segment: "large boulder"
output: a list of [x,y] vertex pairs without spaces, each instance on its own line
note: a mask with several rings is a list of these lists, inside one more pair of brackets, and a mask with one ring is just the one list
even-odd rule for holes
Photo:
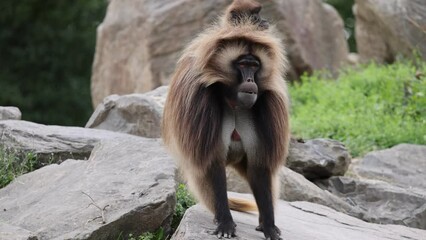
[[325,178],[332,176],[341,176],[345,174],[351,162],[351,157],[349,152],[343,144],[337,141],[329,139],[315,139],[303,141],[292,139],[290,144],[289,153],[286,166],[311,180]]
[[0,148],[13,151],[19,154],[33,153],[37,155],[37,160],[40,165],[51,163],[58,163],[69,158],[78,159],[88,159],[95,145],[102,140],[123,139],[138,139],[138,137],[108,131],[75,127],[50,126],[24,121],[6,120],[8,121],[0,121]]
[[[297,202],[289,203],[281,200],[276,203],[275,214],[275,223],[281,230],[284,239],[299,240],[309,240],[313,239],[330,240],[352,240],[356,239],[369,240],[398,240],[402,239],[423,240],[426,235],[426,231],[395,225],[383,225],[368,223],[335,211],[327,207],[307,202]],[[187,210],[179,227],[171,239],[174,240],[215,240],[218,238],[210,233],[216,230],[212,220],[214,216],[199,204]],[[258,218],[257,214],[244,213],[238,212],[232,212],[233,218],[237,225],[237,233],[238,239],[264,239],[263,233],[254,230],[258,223]],[[234,194],[230,193],[231,196],[243,198],[248,196]]]
[[0,120],[21,120],[22,115],[20,109],[16,107],[6,107],[0,106]]
[[[285,167],[284,166],[279,174],[280,180],[280,193],[279,198],[286,201],[305,201],[320,204],[350,215],[359,218],[363,218],[363,212],[362,210],[347,203],[343,200],[327,191],[323,190],[311,182],[301,175]],[[228,191],[243,193],[251,193],[251,190],[247,182],[243,179],[232,169],[227,169],[227,185]]]
[[407,188],[401,188],[381,181],[367,180],[359,180],[346,177],[333,177],[326,180],[315,182],[320,186],[345,200],[350,204],[365,210],[364,219],[370,222],[385,224],[397,224],[417,228],[426,229],[426,191]]
[[279,31],[283,33],[291,66],[289,70],[289,78],[294,79],[306,72],[310,73],[314,70],[329,70],[336,77],[339,67],[347,63],[348,54],[349,52],[344,30],[344,24],[340,16],[334,8],[320,0],[275,0],[273,1],[265,1],[265,16],[270,16],[276,24]]
[[354,162],[350,167],[350,172],[361,178],[373,179],[385,181],[403,188],[419,188],[426,191],[426,146],[422,145],[406,144],[401,144],[389,149],[381,150],[369,153],[359,160]]
[[97,240],[120,239],[130,233],[139,234],[146,231],[153,231],[160,227],[168,231],[175,204],[175,183],[174,176],[176,168],[173,162],[163,149],[159,140],[130,137],[104,140],[97,144],[90,157],[87,161],[77,160],[67,160],[59,165],[53,164],[17,178],[11,184],[0,190],[1,213],[0,218],[0,239],[15,239],[18,235],[23,237],[19,239],[92,239]]
[[155,138],[161,136],[161,122],[164,104],[167,94],[168,87],[163,86],[144,94],[133,94],[120,96],[116,95],[111,95],[104,99],[102,103],[98,105],[85,127],[88,128],[103,129],[140,136]]
[[113,94],[126,94],[138,92],[145,92],[168,83],[181,50],[200,30],[213,20],[216,14],[228,4],[229,0],[212,1],[190,0],[177,1],[173,0],[164,0],[160,2],[156,0],[141,1],[137,0],[110,0],[106,16],[97,31],[97,42],[91,84],[93,105],[97,106],[106,96]]
[[[201,31],[208,26],[225,7],[230,4],[231,0],[204,1],[200,0],[164,0],[160,2],[156,0],[141,1],[137,0],[111,0],[103,23],[98,27],[96,49],[91,84],[92,100],[95,107],[106,97],[113,94],[125,94],[145,92],[169,83],[172,72],[183,48]],[[265,2],[263,14],[276,23],[278,30],[286,36],[287,49],[289,58],[291,62],[290,76],[295,78],[306,71],[310,72],[315,69],[327,69],[335,73],[340,65],[347,60],[348,49],[344,33],[343,22],[335,10],[320,0],[274,0]]]
[[356,19],[356,38],[358,51],[362,60],[375,60],[379,62],[393,62],[397,55],[412,56],[415,50],[424,59],[426,59],[426,1],[422,0],[356,0],[356,4],[354,8],[354,12]]

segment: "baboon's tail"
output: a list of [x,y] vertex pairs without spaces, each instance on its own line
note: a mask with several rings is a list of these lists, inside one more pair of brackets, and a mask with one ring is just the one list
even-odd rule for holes
[[228,198],[229,209],[242,212],[259,211],[258,210],[256,203],[252,200],[249,200],[236,198]]

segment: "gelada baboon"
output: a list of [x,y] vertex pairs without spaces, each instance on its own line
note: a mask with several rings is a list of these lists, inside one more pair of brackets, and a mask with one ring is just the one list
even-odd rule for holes
[[[178,63],[170,85],[169,92],[164,111],[163,128],[164,142],[178,160],[190,187],[195,196],[214,213],[217,226],[215,233],[220,237],[234,237],[236,225],[231,215],[230,209],[245,211],[256,209],[256,204],[259,212],[259,225],[256,229],[264,232],[265,238],[275,240],[280,239],[280,231],[275,225],[273,204],[278,194],[278,173],[287,155],[289,139],[288,94],[283,76],[287,65],[280,39],[276,35],[273,27],[259,15],[262,5],[252,0],[235,0],[227,9],[219,21],[203,32],[189,44]],[[227,198],[225,165],[234,168],[248,181],[257,203]]]

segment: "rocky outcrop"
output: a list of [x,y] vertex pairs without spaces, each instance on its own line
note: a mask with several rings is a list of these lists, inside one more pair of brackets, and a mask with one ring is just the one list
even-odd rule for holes
[[11,184],[0,190],[1,213],[0,218],[0,239],[15,239],[18,235],[23,237],[18,239],[120,239],[130,233],[137,234],[147,231],[153,231],[160,227],[168,231],[175,204],[175,183],[174,179],[175,167],[173,162],[163,149],[159,140],[154,140],[130,137],[104,140],[97,144],[90,157],[87,161],[77,160],[67,160],[59,165],[53,164],[17,178]]
[[104,99],[102,103],[98,105],[85,127],[90,128],[101,129],[147,137],[153,138],[161,136],[161,122],[164,104],[167,94],[168,87],[163,86],[144,94],[135,94],[119,96],[117,95],[111,95]]
[[[195,0],[166,0],[159,2],[155,0],[140,1],[134,0],[123,1],[119,0],[111,0],[104,21],[98,28],[96,50],[91,83],[92,100],[95,107],[106,97],[113,94],[125,94],[145,92],[153,89],[159,86],[168,84],[176,62],[183,48],[201,31],[212,22],[231,1],[227,0],[207,1]],[[291,62],[290,76],[295,78],[306,71],[310,72],[315,69],[327,69],[335,73],[341,64],[347,60],[348,49],[344,33],[343,22],[334,9],[320,0],[274,0],[264,2],[264,15],[277,25],[278,31],[285,35],[288,55]]]
[[363,219],[372,222],[384,224],[397,224],[417,228],[426,229],[426,191],[422,191],[417,189],[403,188],[397,187],[381,181],[365,180],[358,180],[346,177],[333,177],[329,179],[315,182],[324,189],[325,189],[340,197],[353,206],[364,210],[364,214]]
[[140,1],[136,0],[123,1],[119,0],[112,0],[109,4],[106,16],[102,24],[98,27],[97,36],[96,52],[93,66],[92,85],[92,99],[95,107],[107,96],[114,94],[126,94],[138,92],[145,92],[167,83],[181,51],[187,43],[223,9],[229,1],[225,0],[215,1],[200,1],[186,0],[182,1],[168,0],[160,2],[155,0]]
[[[275,223],[281,229],[284,239],[299,240],[321,239],[322,240],[333,240],[337,239],[344,240],[360,239],[367,240],[399,240],[404,239],[423,240],[426,235],[426,231],[395,225],[382,225],[364,222],[360,220],[337,212],[327,207],[307,202],[295,202],[291,203],[282,201],[278,201],[276,205],[275,216]],[[187,211],[179,227],[171,239],[176,240],[214,240],[218,238],[210,233],[216,230],[212,220],[214,216],[198,204]],[[255,228],[258,224],[258,218],[257,214],[253,214],[236,212],[232,212],[233,218],[237,225],[237,231],[238,239],[264,239],[263,233],[255,231]],[[247,197],[243,195],[230,194],[235,197]]]
[[361,178],[373,179],[385,181],[392,184],[397,185],[403,188],[419,188],[426,191],[426,146],[422,145],[406,144],[401,144],[389,149],[375,151],[367,154],[363,158],[351,165],[351,172]]
[[351,161],[351,157],[348,151],[343,144],[337,141],[329,139],[316,139],[303,141],[292,139],[289,150],[289,154],[286,165],[291,169],[301,174],[311,180],[344,175],[348,168]]
[[409,56],[413,56],[413,51],[417,51],[423,59],[426,59],[426,4],[424,0],[389,0],[385,1],[375,0],[356,0],[356,4],[354,8],[354,12],[356,19],[356,38],[358,51],[362,60],[375,60],[379,62],[393,62],[397,55]]
[[[283,167],[279,175],[280,179],[280,194],[279,198],[286,201],[306,201],[323,205],[344,213],[360,218],[362,218],[363,214],[359,209],[352,206],[336,196],[327,191],[324,191],[301,175],[285,167]],[[251,193],[250,188],[246,181],[241,178],[233,169],[227,169],[227,183],[228,191],[243,193]]]
[[34,153],[37,155],[37,160],[40,165],[51,163],[58,163],[69,158],[78,159],[87,159],[90,155],[95,145],[102,140],[106,140],[130,138],[137,139],[137,137],[107,131],[74,127],[50,126],[23,121],[6,120],[8,121],[0,121],[0,148],[9,149],[19,154]]
[[294,79],[306,72],[310,73],[314,70],[327,69],[336,77],[339,68],[347,62],[348,52],[348,45],[345,37],[343,21],[337,12],[333,7],[318,0],[275,0],[273,4],[265,3],[265,16],[270,16],[277,25],[277,27],[284,35],[289,59],[292,67],[289,72],[289,77]]
[[21,120],[21,115],[22,117],[21,111],[16,107],[4,107],[0,106],[0,120]]

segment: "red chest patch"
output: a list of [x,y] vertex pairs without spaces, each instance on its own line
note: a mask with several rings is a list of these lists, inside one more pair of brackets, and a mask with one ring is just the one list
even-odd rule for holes
[[241,141],[241,137],[237,131],[235,128],[231,135],[231,140],[234,141]]

